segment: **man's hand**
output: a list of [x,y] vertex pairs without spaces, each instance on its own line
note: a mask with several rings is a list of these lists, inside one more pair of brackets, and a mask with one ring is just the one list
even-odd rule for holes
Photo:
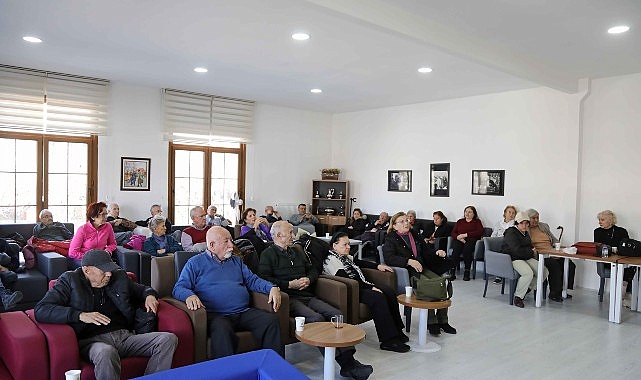
[[157,315],[158,305],[158,301],[155,296],[151,295],[148,295],[145,300],[145,308],[147,312],[152,312]]
[[302,278],[301,278],[289,281],[289,283],[288,288],[293,289],[302,290],[306,288],[310,285],[310,281],[308,277],[304,277]]
[[275,286],[271,288],[268,298],[268,303],[272,303],[273,301],[273,308],[274,312],[278,311],[281,305],[281,295],[280,290],[279,288]]
[[114,225],[116,226],[119,226],[121,223],[121,219],[117,219],[114,221]]
[[186,305],[189,310],[196,310],[204,306],[198,296],[194,294],[194,295],[189,296],[185,301]]
[[422,273],[423,269],[422,264],[418,261],[414,259],[409,259],[408,261],[408,265],[415,269],[418,273]]
[[301,290],[302,290],[308,287],[311,283],[310,279],[307,277],[303,277],[299,279],[302,283],[303,284],[301,288],[298,289]]
[[393,270],[392,268],[388,266],[383,264],[379,264],[377,267],[378,270],[381,271],[385,272],[385,271],[389,272],[393,272]]
[[90,324],[101,325],[108,325],[110,322],[110,318],[98,312],[82,312],[79,317],[80,321],[84,323]]

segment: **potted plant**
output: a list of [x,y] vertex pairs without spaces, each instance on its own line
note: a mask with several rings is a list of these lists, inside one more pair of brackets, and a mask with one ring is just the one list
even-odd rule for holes
[[325,169],[321,169],[321,175],[323,180],[338,180],[340,172],[340,169],[336,168],[323,168]]

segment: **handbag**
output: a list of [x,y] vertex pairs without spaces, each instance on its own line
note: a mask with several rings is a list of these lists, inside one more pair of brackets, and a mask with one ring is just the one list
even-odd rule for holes
[[421,274],[420,274],[418,278],[412,276],[412,284],[417,299],[429,301],[442,301],[450,299],[453,293],[453,289],[451,281],[443,277],[429,278]]
[[622,256],[638,257],[641,256],[641,241],[636,240],[627,238],[621,239],[618,249],[618,254]]
[[588,242],[578,242],[572,245],[577,249],[577,254],[582,255],[588,255],[600,257],[601,253],[602,243]]
[[146,310],[140,309],[136,309],[135,315],[134,330],[136,334],[141,334],[158,331],[158,322],[157,315],[152,312],[147,312]]

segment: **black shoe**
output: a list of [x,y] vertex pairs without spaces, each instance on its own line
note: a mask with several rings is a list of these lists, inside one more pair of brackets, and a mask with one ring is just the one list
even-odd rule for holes
[[429,324],[428,327],[429,334],[433,336],[439,336],[441,328],[439,324]]
[[567,294],[566,297],[568,299],[572,299],[572,295],[571,294]]
[[464,273],[463,281],[470,281],[470,270],[465,270]]
[[373,367],[370,365],[365,365],[359,362],[358,360],[354,360],[354,366],[347,368],[341,368],[340,373],[341,376],[355,379],[356,380],[366,380],[373,372]]
[[443,332],[450,334],[456,334],[457,332],[457,330],[447,323],[443,324],[441,324],[439,325],[441,330],[443,330]]
[[524,303],[522,298],[515,296],[513,301],[514,305],[515,306],[520,308],[524,308]]
[[16,306],[23,298],[22,292],[18,291],[12,292],[6,289],[2,293],[1,297],[2,301],[5,311],[8,311]]
[[560,296],[554,296],[550,295],[549,297],[548,295],[548,299],[556,302],[563,302],[563,298]]
[[409,342],[409,337],[402,332],[399,333],[399,338],[402,343],[406,343]]
[[493,281],[494,284],[496,284],[500,285],[502,283],[502,279],[500,277],[496,277]]
[[400,353],[404,353],[410,351],[410,346],[407,345],[403,343],[400,340],[396,339],[392,340],[392,341],[380,344],[380,349],[383,350],[391,351]]

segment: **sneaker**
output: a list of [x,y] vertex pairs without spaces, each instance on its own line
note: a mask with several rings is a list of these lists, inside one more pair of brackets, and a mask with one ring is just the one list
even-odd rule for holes
[[439,325],[441,330],[443,330],[443,332],[450,334],[456,334],[457,332],[457,330],[447,323],[445,323]]
[[11,292],[8,290],[4,290],[2,296],[1,295],[2,301],[2,303],[4,307],[5,311],[8,311],[16,306],[23,298],[23,294],[19,291]]
[[500,277],[496,277],[493,281],[494,284],[500,285],[502,283],[502,279]]
[[439,336],[441,328],[439,324],[429,324],[428,327],[429,334],[433,336]]
[[515,296],[513,301],[514,305],[515,306],[520,308],[524,308],[524,303],[522,298]]
[[347,368],[341,368],[340,373],[341,376],[349,378],[352,378],[356,380],[366,380],[373,372],[373,367],[370,365],[365,365],[361,363],[357,360],[354,360],[354,366]]

